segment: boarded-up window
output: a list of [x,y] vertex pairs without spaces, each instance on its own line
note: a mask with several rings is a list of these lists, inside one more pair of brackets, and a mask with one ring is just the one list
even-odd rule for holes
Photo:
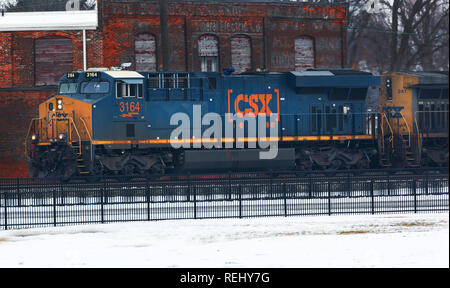
[[199,39],[198,46],[201,68],[201,72],[218,72],[218,60],[219,56],[218,41],[217,37],[213,35],[202,35]]
[[136,37],[135,43],[136,65],[136,71],[156,71],[156,43],[155,36],[150,34],[141,34]]
[[314,46],[312,38],[307,36],[301,36],[295,40],[295,71],[302,71],[307,69],[314,68]]
[[44,38],[40,38],[35,41],[35,69],[36,73],[35,80],[35,86],[53,85],[57,85],[62,76],[67,73],[73,71],[73,63],[72,40],[68,38],[58,37],[48,37]]
[[251,70],[251,40],[248,36],[242,35],[236,35],[231,38],[231,49],[232,65],[235,69],[237,73],[242,73]]

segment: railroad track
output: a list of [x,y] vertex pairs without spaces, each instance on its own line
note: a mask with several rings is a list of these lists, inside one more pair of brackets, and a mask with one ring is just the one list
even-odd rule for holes
[[57,183],[61,182],[68,183],[84,183],[115,182],[122,183],[147,181],[152,182],[171,182],[203,180],[217,181],[242,179],[240,180],[261,179],[271,179],[275,180],[280,179],[310,178],[327,177],[339,177],[343,178],[348,177],[375,177],[393,177],[405,175],[426,176],[442,176],[449,175],[449,167],[436,167],[434,168],[403,168],[401,169],[393,168],[354,170],[324,170],[302,171],[265,170],[259,171],[227,172],[229,173],[184,173],[182,174],[176,173],[160,175],[121,175],[113,176],[109,175],[103,176],[92,176],[74,177],[67,179],[50,177],[46,178],[8,178],[0,179],[0,186],[10,186],[19,183],[43,183]]

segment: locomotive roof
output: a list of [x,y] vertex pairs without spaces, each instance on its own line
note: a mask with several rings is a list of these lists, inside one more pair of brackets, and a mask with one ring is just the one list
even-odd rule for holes
[[410,75],[418,77],[420,85],[445,84],[448,86],[449,81],[448,78],[448,71],[433,71],[429,72],[425,71],[426,72],[418,71],[419,72],[413,71],[409,71],[405,72],[397,72],[401,74]]
[[310,69],[306,71],[289,72],[290,78],[294,80],[296,87],[373,87],[381,85],[381,78],[370,73],[348,69]]
[[104,73],[113,78],[143,78],[145,77],[141,74],[137,72],[133,71],[105,71]]

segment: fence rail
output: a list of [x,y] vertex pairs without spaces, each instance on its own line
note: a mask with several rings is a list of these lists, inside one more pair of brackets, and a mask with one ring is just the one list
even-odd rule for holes
[[440,212],[449,210],[448,174],[444,175],[408,175],[339,177],[335,176],[317,177],[298,177],[294,175],[282,177],[244,178],[226,177],[212,180],[192,177],[164,180],[138,179],[132,182],[125,179],[105,178],[95,183],[78,182],[68,183],[54,179],[39,180],[35,179],[0,179],[0,230],[55,226],[133,221],[147,221],[177,219],[232,218],[278,216],[357,214]]

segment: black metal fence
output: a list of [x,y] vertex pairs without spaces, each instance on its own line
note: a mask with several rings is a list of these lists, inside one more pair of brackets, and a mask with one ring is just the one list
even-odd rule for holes
[[83,181],[64,182],[57,179],[0,179],[0,230],[37,227],[134,221],[146,221],[176,219],[232,218],[278,216],[397,213],[439,212],[449,210],[448,174],[434,175],[334,176],[312,176],[284,175],[252,177],[240,174],[205,178],[189,176],[166,179],[138,179],[104,178],[94,183]]

